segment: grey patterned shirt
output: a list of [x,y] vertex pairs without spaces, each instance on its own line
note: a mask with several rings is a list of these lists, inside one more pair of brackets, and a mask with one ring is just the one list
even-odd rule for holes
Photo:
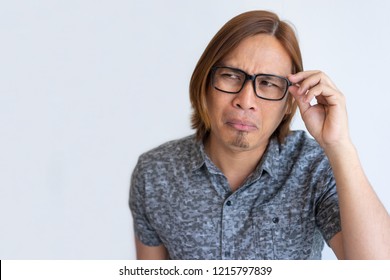
[[258,166],[237,191],[231,192],[227,179],[208,157],[204,151],[203,145],[192,136],[166,143],[140,156],[132,176],[130,192],[130,207],[133,215],[135,235],[146,245],[153,246],[163,244],[167,249],[171,259],[320,259],[324,241],[328,242],[335,234],[341,230],[340,223],[338,201],[333,174],[327,158],[319,145],[302,131],[295,131],[288,136],[283,144],[279,144],[276,138],[272,138],[264,155]]

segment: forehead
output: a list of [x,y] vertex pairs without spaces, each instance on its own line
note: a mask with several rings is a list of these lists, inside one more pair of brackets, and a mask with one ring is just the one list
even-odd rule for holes
[[238,46],[228,53],[222,60],[223,65],[242,69],[243,70],[250,74],[265,73],[281,75],[285,76],[291,72],[292,66],[291,58],[281,43],[273,36],[266,34],[260,34],[243,39],[238,45]]

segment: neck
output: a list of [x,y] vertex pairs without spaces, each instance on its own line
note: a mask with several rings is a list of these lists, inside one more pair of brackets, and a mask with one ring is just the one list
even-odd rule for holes
[[267,146],[268,142],[260,146],[253,149],[248,150],[244,150],[234,147],[228,147],[221,145],[217,143],[210,137],[205,141],[205,150],[208,155],[213,162],[222,172],[227,178],[229,183],[232,190],[233,191],[237,190],[244,182],[249,175],[254,171],[262,157]]

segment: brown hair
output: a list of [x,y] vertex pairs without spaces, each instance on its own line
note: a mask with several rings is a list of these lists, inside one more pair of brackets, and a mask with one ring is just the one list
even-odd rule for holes
[[[210,121],[206,104],[206,92],[209,85],[209,74],[212,67],[220,61],[240,43],[245,38],[259,34],[266,34],[274,36],[282,45],[290,56],[292,61],[292,73],[303,71],[303,65],[299,45],[294,30],[287,22],[281,21],[277,15],[271,12],[265,11],[251,11],[239,15],[233,18],[224,25],[212,39],[201,56],[193,72],[190,83],[190,98],[193,111],[191,120],[192,128],[196,130],[197,139],[202,140],[210,132]],[[285,138],[290,131],[290,124],[297,107],[291,95],[288,95],[288,111],[274,133],[278,138],[281,143]]]

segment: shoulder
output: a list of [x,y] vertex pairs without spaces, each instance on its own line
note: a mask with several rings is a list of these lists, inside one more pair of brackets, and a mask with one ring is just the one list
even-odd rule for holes
[[314,155],[324,156],[323,148],[318,144],[315,140],[309,136],[307,132],[301,130],[297,130],[292,132],[285,138],[285,142],[281,144],[281,151],[290,154],[294,154],[307,155],[316,156]]
[[143,188],[155,191],[156,190],[167,190],[167,186],[173,186],[172,182],[179,180],[183,180],[190,172],[201,157],[199,156],[200,152],[200,145],[196,140],[195,136],[187,136],[187,137],[167,142],[140,155],[132,174],[132,182],[133,188]]
[[319,144],[304,131],[298,130],[297,131],[293,131],[286,137],[285,142],[280,145],[280,156],[284,159],[292,164],[298,164],[300,168],[313,170],[317,168],[324,169],[329,169],[329,163],[327,158],[323,150]]
[[162,144],[157,147],[150,150],[140,155],[138,162],[138,165],[145,165],[149,166],[158,164],[178,162],[177,163],[185,164],[186,162],[191,160],[191,155],[199,150],[199,145],[196,140],[195,135],[191,135],[186,137],[170,141]]

